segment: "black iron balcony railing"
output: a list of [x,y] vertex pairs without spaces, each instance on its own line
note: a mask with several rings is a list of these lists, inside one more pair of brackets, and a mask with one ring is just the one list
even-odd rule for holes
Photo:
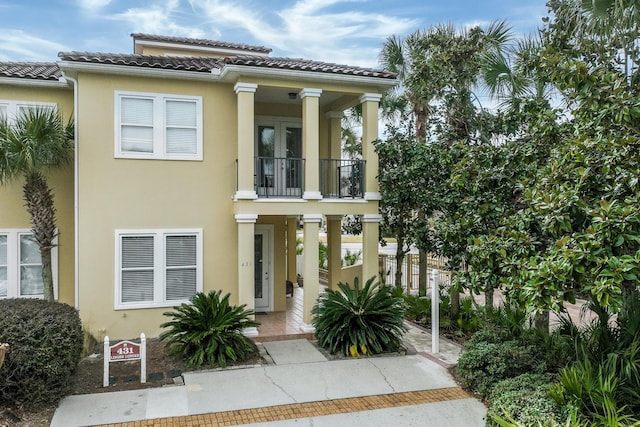
[[354,199],[363,198],[365,190],[364,186],[365,160],[339,159],[320,159],[320,187],[323,198],[350,198]]
[[300,158],[257,157],[255,159],[255,186],[256,192],[259,198],[269,197],[276,198],[301,198],[303,193],[304,185],[304,159]]

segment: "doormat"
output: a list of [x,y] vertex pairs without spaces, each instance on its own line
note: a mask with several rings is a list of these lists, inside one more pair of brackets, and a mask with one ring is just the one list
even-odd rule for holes
[[267,315],[267,312],[255,312],[255,315]]

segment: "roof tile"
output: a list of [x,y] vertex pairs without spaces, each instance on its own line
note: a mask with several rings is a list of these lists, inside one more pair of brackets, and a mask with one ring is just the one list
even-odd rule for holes
[[247,44],[233,43],[203,39],[180,37],[155,35],[140,33],[132,33],[131,35],[135,40],[137,39],[160,42],[184,44],[189,45],[207,46],[207,47],[231,49],[257,52],[262,53],[270,53],[272,49],[262,46],[249,45]]
[[352,75],[394,79],[396,74],[388,71],[370,68],[366,68],[332,63],[328,63],[303,59],[285,58],[278,58],[251,56],[238,56],[225,58],[225,63],[229,64],[270,68],[274,68],[296,70],[326,73]]
[[0,77],[21,78],[40,80],[49,80],[56,81],[62,76],[61,72],[56,63],[40,62],[0,62]]
[[67,61],[103,64],[131,66],[199,72],[211,72],[211,70],[224,68],[225,64],[243,66],[305,71],[323,73],[348,75],[392,79],[397,76],[393,73],[382,70],[300,59],[288,58],[275,58],[256,56],[236,56],[224,58],[202,57],[167,56],[128,54],[94,53],[85,52],[59,52],[60,59]]
[[220,68],[223,64],[221,58],[205,57],[161,56],[155,55],[124,54],[77,52],[60,52],[58,55],[61,60],[76,62],[131,66],[199,72],[211,72],[212,69]]

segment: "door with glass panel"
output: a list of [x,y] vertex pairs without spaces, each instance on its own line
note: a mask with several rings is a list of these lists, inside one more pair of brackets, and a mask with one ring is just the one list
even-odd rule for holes
[[303,175],[302,142],[302,129],[299,123],[284,121],[262,121],[257,125],[256,152],[256,186],[259,197],[302,197]]
[[256,225],[254,235],[254,277],[255,311],[272,311],[273,269],[273,252],[272,248],[273,236],[273,227],[264,225]]

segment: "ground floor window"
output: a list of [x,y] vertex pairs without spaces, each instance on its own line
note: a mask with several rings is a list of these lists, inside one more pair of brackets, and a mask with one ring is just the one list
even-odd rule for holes
[[[42,262],[39,247],[30,230],[24,229],[0,230],[0,298],[33,297],[43,297]],[[54,284],[54,294],[57,294],[57,248],[53,248],[52,253],[52,269]]]
[[202,291],[202,231],[198,229],[155,229],[151,230],[116,230],[116,308],[145,308],[174,306],[188,301],[197,292]]

